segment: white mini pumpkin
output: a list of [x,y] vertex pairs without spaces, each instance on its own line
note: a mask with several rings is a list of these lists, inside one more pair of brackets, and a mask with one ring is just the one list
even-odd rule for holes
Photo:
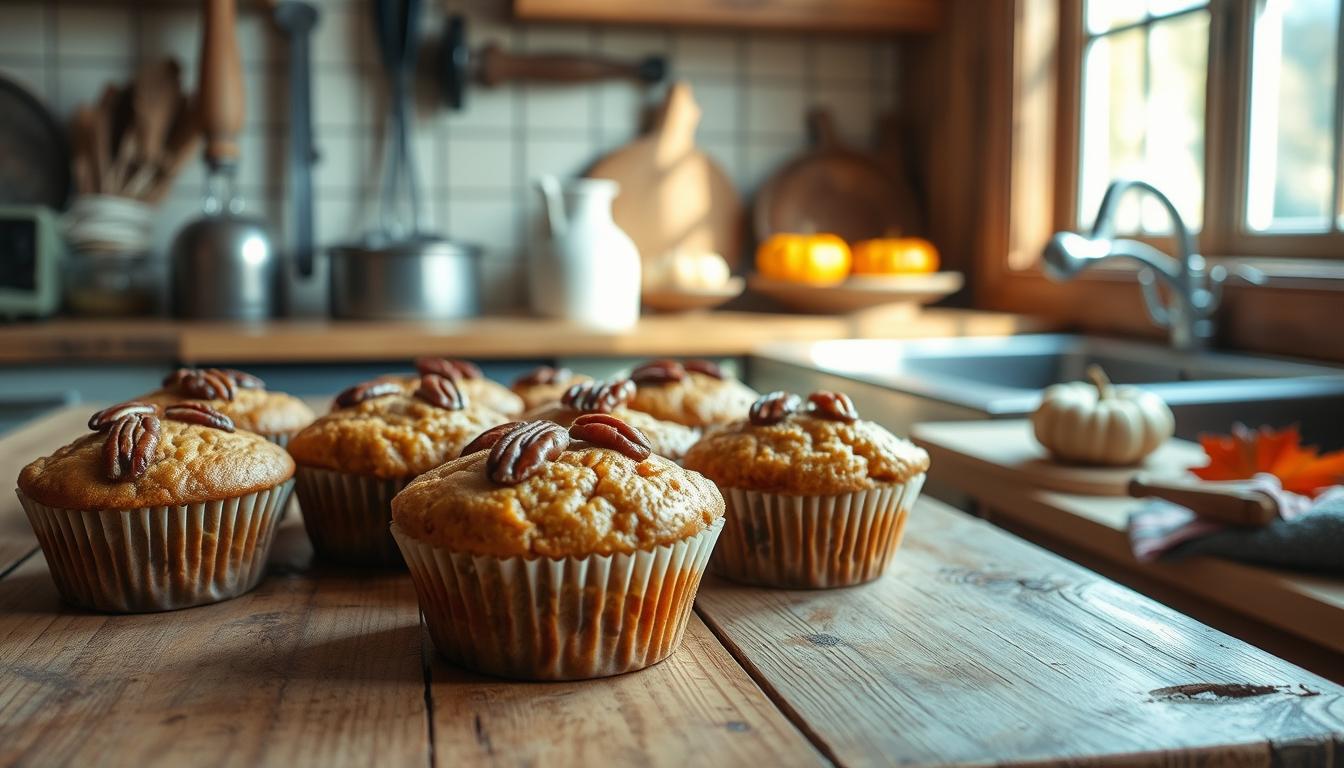
[[1044,391],[1041,404],[1031,417],[1036,439],[1057,459],[1075,463],[1120,466],[1138,464],[1174,434],[1174,417],[1169,407],[1156,394],[1130,386],[1113,386],[1099,366],[1090,366],[1087,372],[1090,382],[1076,382],[1053,385]]

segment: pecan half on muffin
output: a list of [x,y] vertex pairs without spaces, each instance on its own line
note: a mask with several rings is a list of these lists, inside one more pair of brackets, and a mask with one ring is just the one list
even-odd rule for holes
[[542,365],[516,379],[509,388],[523,400],[525,409],[529,411],[558,401],[569,388],[576,384],[592,381],[590,376],[576,373],[567,368],[558,368]]
[[283,447],[294,434],[314,420],[315,414],[302,400],[281,392],[268,391],[260,378],[238,370],[222,368],[179,368],[165,378],[160,389],[136,399],[162,407],[178,402],[198,401],[228,416],[236,428],[259,434]]
[[766,586],[813,588],[848,586],[879,578],[900,544],[908,514],[923,484],[930,459],[925,451],[874,423],[861,420],[850,398],[837,392],[815,392],[806,400],[785,392],[773,392],[759,398],[749,409],[748,417],[713,431],[689,450],[682,463],[712,479],[723,492],[727,506],[725,533],[711,566],[715,572],[737,581]]
[[630,408],[650,414],[656,418],[700,429],[730,422],[739,417],[759,395],[740,381],[727,376],[717,364],[707,360],[690,360],[682,362],[671,360],[654,360],[637,367],[629,375],[639,389],[629,404]]
[[350,387],[337,396],[334,409],[295,436],[287,446],[297,465],[297,491],[306,529],[316,552],[324,558],[352,564],[398,565],[402,559],[388,530],[391,498],[414,477],[458,455],[462,447],[483,430],[507,420],[488,408],[472,406],[469,398],[453,379],[426,373],[411,393],[406,393],[401,381],[378,379]]
[[630,409],[627,404],[637,391],[634,383],[627,378],[608,381],[589,381],[574,384],[563,393],[559,400],[528,412],[525,418],[531,420],[548,420],[567,427],[583,414],[608,413],[637,429],[647,437],[654,453],[678,461],[700,436],[695,429],[673,422],[660,420],[646,413]]
[[636,429],[609,414],[585,414],[567,429],[548,421],[515,422],[489,430],[465,448],[463,456],[417,478],[393,500],[393,532],[406,557],[429,632],[439,652],[456,664],[487,673],[523,679],[574,679],[607,676],[644,668],[666,658],[678,645],[703,572],[722,525],[723,499],[710,481],[650,452],[648,440]]
[[18,478],[18,496],[42,548],[61,597],[75,605],[112,612],[162,611],[221,601],[251,590],[261,578],[278,522],[293,484],[294,464],[282,448],[255,434],[235,430],[230,418],[200,402],[172,404],[161,410],[145,402],[128,402],[100,411],[89,420],[91,433],[25,467]]
[[525,408],[523,399],[506,387],[486,377],[478,366],[466,360],[432,357],[420,357],[413,362],[418,373],[414,376],[388,377],[401,383],[407,394],[412,394],[419,385],[420,377],[430,374],[438,375],[453,380],[474,406],[483,408],[510,417],[521,415]]

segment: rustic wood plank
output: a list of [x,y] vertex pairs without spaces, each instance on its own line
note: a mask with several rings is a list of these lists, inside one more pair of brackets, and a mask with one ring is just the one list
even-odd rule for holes
[[[923,500],[915,508],[905,542],[884,579],[860,588],[818,592],[758,590],[717,581],[702,588],[698,607],[706,622],[796,721],[805,722],[827,751],[845,765],[1073,762],[1120,765],[1214,762],[1266,766],[1280,749],[1327,764],[1344,750],[1344,689],[1197,622],[936,501]],[[1212,695],[1204,702],[1193,687],[1185,697],[1166,688],[1207,684],[1270,686],[1262,695]]]
[[819,765],[826,762],[758,688],[699,619],[693,618],[687,628],[682,647],[665,662],[643,671],[602,680],[544,684],[512,682],[470,674],[434,658],[430,666],[436,766],[499,765],[597,766],[606,765],[677,766],[703,764],[781,766]]
[[87,430],[87,421],[94,408],[87,406],[72,406],[53,411],[3,435],[0,439],[0,479],[9,486],[0,495],[0,576],[5,573],[37,548],[37,542],[20,504],[13,491],[21,469],[35,459],[53,452]]
[[279,533],[271,573],[253,593],[223,603],[164,614],[113,616],[73,610],[60,604],[41,555],[34,555],[0,583],[0,764],[176,766],[428,764],[430,751],[417,605],[411,584],[404,575],[308,568],[311,552],[298,519],[291,517]]
[[[1140,563],[1134,559],[1126,531],[1127,518],[1137,502],[1127,498],[1108,498],[1035,490],[1001,463],[1014,460],[1008,451],[996,447],[984,431],[962,429],[956,424],[919,424],[911,436],[931,453],[934,469],[931,476],[970,495],[991,511],[996,521],[1031,539],[1066,544],[1128,572],[1165,583],[1171,587],[1338,652],[1344,659],[1344,579],[1270,568],[1213,557],[1201,557],[1178,562]],[[1203,452],[1188,443],[1183,467],[1203,460]]]
[[450,355],[489,359],[574,357],[579,356],[746,355],[767,342],[831,340],[856,336],[909,337],[964,335],[1008,335],[1051,327],[1024,316],[933,307],[913,314],[883,309],[846,317],[735,311],[645,316],[634,329],[619,333],[601,332],[540,318],[522,317],[488,317],[446,322],[352,322],[290,319],[243,325],[218,322],[188,322],[152,319],[117,321],[66,319],[0,326],[0,365],[87,360],[122,361],[281,363],[405,360],[420,355]]

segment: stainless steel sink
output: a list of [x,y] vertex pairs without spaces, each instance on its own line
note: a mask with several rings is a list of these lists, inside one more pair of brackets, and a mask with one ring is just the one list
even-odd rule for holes
[[831,380],[830,386],[856,386],[915,399],[897,410],[901,422],[953,417],[984,418],[1019,416],[1035,410],[1043,388],[1055,383],[1082,379],[1087,365],[1100,364],[1114,382],[1141,386],[1160,394],[1176,411],[1178,435],[1189,438],[1208,430],[1224,431],[1235,421],[1276,424],[1300,423],[1308,437],[1331,444],[1344,442],[1344,369],[1265,357],[1220,353],[1183,354],[1159,345],[1073,335],[1026,335],[1010,337],[975,337],[910,341],[847,340],[806,344],[780,343],[760,349],[751,361],[752,379],[759,387],[807,389],[826,381],[807,381],[807,374]]

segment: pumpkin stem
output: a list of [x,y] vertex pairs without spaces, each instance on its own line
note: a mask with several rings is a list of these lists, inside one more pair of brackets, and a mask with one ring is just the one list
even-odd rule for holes
[[1085,372],[1086,376],[1097,389],[1099,398],[1103,399],[1108,398],[1112,395],[1112,383],[1100,365],[1094,364],[1088,366]]

